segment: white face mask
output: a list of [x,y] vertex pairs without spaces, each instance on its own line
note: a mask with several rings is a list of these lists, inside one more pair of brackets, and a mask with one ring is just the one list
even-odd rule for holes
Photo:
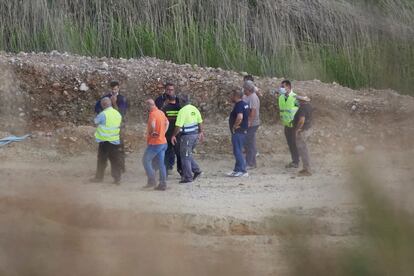
[[281,87],[279,89],[279,94],[284,95],[286,95],[287,92],[286,89],[287,88]]

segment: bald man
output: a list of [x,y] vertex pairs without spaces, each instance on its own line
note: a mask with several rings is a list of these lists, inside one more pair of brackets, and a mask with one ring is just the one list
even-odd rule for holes
[[98,125],[95,134],[95,140],[99,143],[98,152],[97,169],[95,178],[91,179],[91,182],[103,182],[104,174],[106,168],[108,159],[109,159],[111,166],[111,174],[114,179],[114,184],[119,185],[121,180],[121,169],[122,171],[120,140],[120,129],[122,121],[122,116],[117,110],[112,107],[112,102],[110,98],[104,97],[100,102],[103,109],[97,116],[94,123]]
[[[149,113],[149,116],[147,130],[147,147],[143,157],[143,164],[148,178],[146,188],[154,188],[160,191],[165,191],[167,186],[166,179],[167,181],[167,173],[164,160],[166,151],[168,147],[166,137],[166,133],[170,124],[164,113],[156,107],[154,100],[150,99],[146,101],[146,107]],[[153,166],[153,162],[156,163],[159,169],[159,185],[156,187],[155,171]]]

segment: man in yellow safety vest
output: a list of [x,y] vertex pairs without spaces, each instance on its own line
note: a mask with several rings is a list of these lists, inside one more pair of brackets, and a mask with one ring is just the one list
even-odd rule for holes
[[279,105],[280,119],[282,124],[285,128],[284,130],[290,153],[291,153],[292,161],[285,168],[298,168],[299,164],[299,157],[298,150],[296,144],[296,132],[293,123],[295,115],[298,110],[298,105],[295,92],[293,92],[291,82],[288,80],[284,80],[281,84],[279,90],[278,107]]
[[[182,174],[181,184],[190,183],[197,179],[202,173],[201,169],[193,157],[193,151],[199,142],[203,142],[204,136],[203,120],[200,111],[195,106],[191,105],[188,95],[181,95],[180,100],[182,107],[178,113],[175,124],[175,129],[170,141],[174,145],[179,144]],[[179,138],[176,137],[180,134]]]
[[122,121],[122,116],[117,110],[112,107],[111,98],[106,97],[101,100],[101,104],[103,111],[99,113],[95,119],[95,122],[98,126],[95,133],[96,140],[99,144],[98,151],[98,155],[96,175],[91,181],[97,183],[103,181],[104,176],[104,172],[106,168],[108,158],[111,164],[111,174],[114,179],[114,184],[119,185],[121,180],[122,160],[120,142],[120,129]]

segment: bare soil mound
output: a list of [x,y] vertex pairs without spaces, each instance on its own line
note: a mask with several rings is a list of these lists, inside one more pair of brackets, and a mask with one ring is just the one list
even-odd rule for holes
[[[412,194],[412,175],[414,98],[391,91],[364,90],[356,91],[333,84],[326,84],[316,81],[293,81],[295,92],[310,95],[314,109],[313,135],[309,141],[314,173],[310,178],[297,177],[297,170],[286,170],[284,166],[288,159],[287,147],[278,118],[276,99],[268,92],[277,86],[281,78],[255,78],[262,95],[262,125],[258,133],[259,167],[244,179],[230,179],[224,175],[233,165],[227,120],[231,107],[228,97],[232,89],[242,84],[242,73],[172,63],[151,58],[125,60],[121,59],[93,58],[52,52],[48,54],[0,54],[0,135],[32,133],[31,139],[0,148],[0,177],[0,225],[0,275],[22,275],[37,272],[43,275],[55,275],[67,267],[62,274],[95,275],[149,275],[218,275],[215,266],[225,275],[283,275],[285,247],[278,241],[289,231],[291,217],[304,223],[303,231],[317,240],[324,240],[327,247],[337,245],[338,241],[346,243],[361,231],[354,222],[358,204],[349,191],[349,152],[371,150],[378,153],[366,161],[384,182],[387,193],[401,201],[401,194]],[[146,113],[142,110],[145,99],[159,95],[157,88],[158,78],[175,82],[179,91],[189,93],[206,118],[206,142],[197,147],[196,156],[205,173],[191,186],[178,185],[179,174],[170,175],[166,193],[141,189],[147,180],[140,160],[145,141],[144,137]],[[110,176],[106,176],[104,183],[92,184],[87,181],[94,173],[96,163],[93,119],[95,102],[106,90],[110,79],[119,79],[130,106],[127,118],[126,145],[131,153],[127,157],[127,171],[120,186],[109,184]]]
[[[131,149],[136,149],[143,139],[143,123],[146,116],[142,105],[148,97],[155,97],[161,93],[157,88],[158,79],[176,82],[178,91],[190,94],[195,105],[199,107],[206,118],[208,130],[208,140],[202,152],[225,152],[229,146],[226,118],[232,106],[228,99],[232,89],[241,86],[243,73],[225,71],[219,68],[204,68],[188,64],[180,65],[152,58],[130,59],[94,58],[54,52],[34,54],[0,54],[0,96],[4,99],[0,104],[0,130],[3,134],[31,132],[38,138],[35,146],[45,145],[66,153],[75,153],[94,148],[94,143],[90,136],[93,132],[92,119],[94,115],[93,106],[96,100],[107,91],[108,82],[113,79],[122,81],[122,91],[127,96],[129,103],[127,143]],[[360,144],[367,148],[409,144],[414,134],[414,124],[411,119],[414,114],[414,98],[391,91],[367,90],[356,91],[334,84],[324,84],[317,80],[293,82],[295,92],[311,96],[314,109],[314,135],[311,142],[321,150],[335,150],[351,149]],[[278,113],[276,100],[269,92],[279,84],[282,78],[268,78],[256,77],[256,82],[263,95],[261,99],[262,109],[261,113],[264,124],[261,130],[261,152],[273,152],[279,148],[284,141],[278,122]]]

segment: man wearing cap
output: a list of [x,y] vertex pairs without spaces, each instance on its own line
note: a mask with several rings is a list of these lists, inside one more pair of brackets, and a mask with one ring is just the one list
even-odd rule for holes
[[[154,188],[161,191],[166,190],[167,184],[166,182],[167,178],[167,174],[164,161],[165,157],[165,152],[167,149],[167,141],[165,135],[169,125],[168,120],[163,112],[156,107],[154,100],[150,99],[146,101],[146,105],[149,115],[147,129],[147,147],[143,157],[143,163],[147,176],[148,180],[145,188]],[[159,168],[159,173],[160,177],[158,186],[156,186],[155,173],[153,165],[154,160]]]
[[180,97],[180,103],[182,107],[178,113],[175,125],[175,129],[171,141],[172,145],[177,145],[177,135],[180,134],[179,140],[180,153],[182,169],[182,178],[180,183],[190,183],[200,176],[202,172],[193,157],[193,151],[197,145],[198,141],[203,142],[204,136],[202,121],[203,123],[202,117],[198,109],[194,106],[190,104],[189,98],[186,94]]
[[99,144],[98,151],[98,155],[96,175],[91,181],[97,183],[103,181],[104,175],[105,168],[106,169],[108,158],[111,164],[111,174],[114,179],[115,184],[119,185],[121,180],[121,168],[120,135],[120,129],[122,121],[122,116],[117,110],[112,107],[112,102],[110,98],[106,97],[100,101],[103,111],[98,114],[95,119],[95,122],[98,126],[95,135],[96,140]]
[[296,98],[299,103],[299,108],[295,115],[293,124],[295,129],[296,135],[296,144],[298,151],[298,153],[303,165],[303,169],[299,172],[299,176],[311,176],[309,155],[307,145],[306,143],[309,138],[311,134],[312,112],[312,108],[310,102],[310,97],[297,95]]
[[120,94],[120,83],[114,79],[110,84],[111,91],[107,94],[98,100],[95,105],[95,113],[98,114],[102,112],[103,108],[100,101],[104,98],[110,98],[112,107],[116,110],[122,115],[123,119],[123,123],[121,127],[120,141],[121,159],[121,168],[122,172],[125,172],[125,152],[123,138],[125,131],[125,122],[126,122],[125,118],[127,111],[128,106],[126,97]]
[[247,169],[253,169],[257,167],[256,156],[257,156],[256,139],[256,134],[258,129],[260,125],[260,100],[257,95],[255,91],[256,91],[256,87],[252,81],[248,80],[244,82],[243,88],[245,96],[243,100],[248,104],[249,108],[248,127],[245,144]]
[[176,121],[179,111],[182,108],[178,102],[178,98],[174,95],[168,94],[166,96],[166,101],[162,110],[168,118],[169,122],[169,127],[166,136],[168,144],[167,150],[165,154],[165,164],[169,172],[173,169],[175,162],[175,157],[177,157],[177,170],[179,174],[182,174],[181,164],[181,160],[179,150],[179,144],[174,145],[170,142],[173,135]]
[[298,168],[299,164],[299,156],[296,144],[296,130],[293,124],[295,115],[298,110],[298,104],[296,98],[296,94],[293,92],[291,82],[288,80],[283,80],[279,88],[279,95],[278,102],[281,122],[284,127],[284,131],[285,135],[289,148],[292,160],[293,161],[286,165],[286,168]]
[[232,99],[234,106],[229,118],[229,124],[230,130],[232,135],[231,138],[233,149],[233,153],[235,157],[236,161],[234,169],[228,176],[233,177],[247,177],[248,175],[246,168],[246,163],[243,154],[243,150],[245,143],[247,133],[248,125],[249,108],[248,104],[243,101],[243,90],[233,90],[232,95]]

